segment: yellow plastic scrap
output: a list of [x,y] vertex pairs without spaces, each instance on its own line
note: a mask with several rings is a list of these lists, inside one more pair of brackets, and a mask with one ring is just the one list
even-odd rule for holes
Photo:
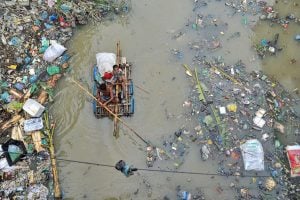
[[232,112],[236,112],[237,110],[237,105],[235,104],[228,104],[227,107],[228,111]]
[[212,140],[210,138],[207,142],[207,144],[211,145],[212,144],[213,144]]
[[7,67],[10,69],[16,70],[17,69],[17,65],[11,65]]

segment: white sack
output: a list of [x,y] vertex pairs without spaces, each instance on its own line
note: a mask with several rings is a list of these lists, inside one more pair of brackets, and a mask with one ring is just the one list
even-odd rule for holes
[[45,61],[52,62],[57,58],[63,54],[63,53],[66,49],[65,47],[57,43],[53,43],[52,45],[47,48],[43,56],[43,58]]
[[102,78],[105,72],[112,72],[113,70],[113,65],[117,64],[116,63],[116,55],[113,53],[97,53],[96,56],[98,70]]

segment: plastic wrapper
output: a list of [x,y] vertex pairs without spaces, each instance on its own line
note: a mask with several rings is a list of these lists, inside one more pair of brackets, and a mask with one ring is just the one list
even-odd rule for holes
[[296,177],[300,176],[300,145],[294,145],[292,146],[288,146],[286,147],[288,160],[289,160],[289,164],[291,169],[290,173],[291,175],[291,177]]
[[242,153],[244,164],[245,171],[246,170],[264,171],[264,152],[261,144],[258,140],[254,139],[246,141],[244,144],[243,144],[240,146]]

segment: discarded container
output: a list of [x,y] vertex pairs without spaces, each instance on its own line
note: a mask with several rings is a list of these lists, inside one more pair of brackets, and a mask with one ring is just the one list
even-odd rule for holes
[[43,121],[41,117],[39,118],[32,118],[24,121],[24,131],[26,132],[30,132],[43,129]]
[[245,143],[240,146],[243,158],[245,171],[246,170],[251,170],[260,171],[264,170],[264,152],[261,143],[256,139],[250,139],[252,140],[247,140]]
[[41,104],[36,101],[32,99],[28,99],[23,106],[23,110],[24,110],[33,117],[40,117],[40,116],[43,112],[45,109],[45,107],[41,105]]
[[300,34],[299,34],[295,36],[295,40],[300,41]]
[[291,177],[296,177],[300,176],[300,145],[295,145],[291,146],[288,146],[286,147],[288,160],[289,160],[290,170]]

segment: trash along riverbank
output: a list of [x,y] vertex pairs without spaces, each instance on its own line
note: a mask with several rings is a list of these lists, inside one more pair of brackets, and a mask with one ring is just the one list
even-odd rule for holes
[[1,30],[1,46],[0,54],[1,58],[0,69],[0,134],[0,153],[1,157],[0,164],[0,199],[44,199],[63,198],[60,189],[55,159],[55,152],[53,142],[55,121],[48,112],[48,107],[53,101],[53,92],[59,79],[70,70],[68,62],[71,56],[65,51],[67,50],[63,45],[73,36],[73,29],[80,25],[101,21],[106,16],[113,14],[122,14],[128,12],[129,6],[125,1],[101,1],[97,2],[89,1],[19,0],[5,0],[0,2]]
[[[190,44],[190,48],[195,54],[191,65],[183,65],[183,70],[193,86],[190,97],[183,105],[187,109],[186,118],[198,119],[198,125],[192,128],[180,127],[172,136],[164,138],[163,143],[156,146],[148,146],[146,155],[148,167],[156,167],[162,160],[169,164],[168,169],[178,171],[184,162],[189,148],[200,148],[199,155],[203,162],[213,159],[218,160],[218,169],[213,176],[233,177],[230,186],[236,199],[297,199],[299,191],[298,179],[290,177],[299,175],[299,149],[297,145],[287,147],[278,140],[279,134],[298,134],[299,114],[294,108],[298,101],[298,97],[289,93],[275,80],[259,71],[247,73],[245,64],[241,61],[227,65],[221,57],[204,56],[223,47],[218,37],[209,40],[201,40]],[[86,24],[89,19],[100,21],[102,16],[111,12],[128,12],[128,4],[101,6],[97,9],[95,4],[87,1],[57,5],[52,1],[33,1],[28,5],[27,1],[17,1],[23,5],[12,5],[10,0],[8,4],[3,4],[3,23],[7,32],[1,36],[3,50],[1,61],[1,147],[3,153],[1,159],[1,196],[5,199],[17,198],[46,199],[62,196],[59,190],[55,191],[51,163],[54,154],[51,149],[55,120],[48,116],[47,107],[52,101],[53,89],[60,78],[69,71],[69,57],[63,44],[72,36],[72,29],[78,24]],[[195,12],[197,21],[188,23],[188,27],[196,31],[210,29],[223,35],[226,25],[220,25],[218,20],[210,16],[202,16]],[[258,13],[273,12],[266,3],[223,2],[238,13],[246,13],[254,10]],[[177,187],[177,199],[206,199],[202,190]],[[273,53],[272,43],[262,41],[261,46],[266,44],[264,53]],[[207,3],[203,1],[195,1],[195,9],[205,9]],[[185,55],[179,50],[174,49],[170,52],[178,59]],[[176,41],[185,33],[179,32],[173,36]],[[240,180],[245,177],[250,178],[251,182],[246,184]],[[151,196],[151,185],[145,183],[149,189],[149,199]],[[90,11],[79,9],[83,7],[92,7]],[[246,25],[250,20],[244,16],[243,21]],[[215,188],[222,195],[223,187]],[[229,40],[240,36],[236,32]],[[39,10],[31,13],[27,8]],[[167,193],[163,199],[170,199]],[[288,161],[287,152],[289,157],[290,165]]]

